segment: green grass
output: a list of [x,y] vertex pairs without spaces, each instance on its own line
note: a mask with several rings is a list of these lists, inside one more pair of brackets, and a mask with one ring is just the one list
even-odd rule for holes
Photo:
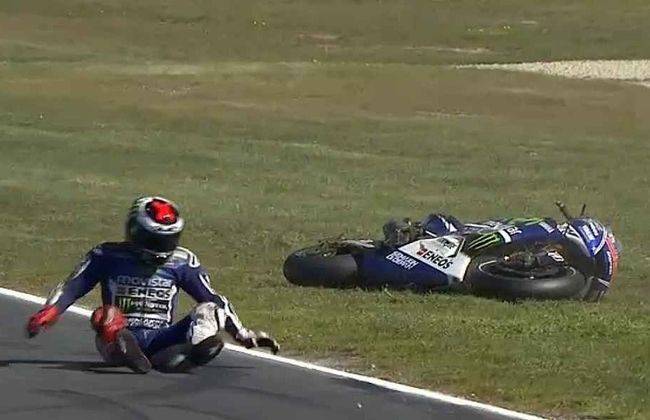
[[[650,342],[647,280],[650,257],[644,246],[647,231],[650,91],[622,83],[568,80],[502,72],[452,69],[437,64],[584,57],[648,57],[650,48],[645,32],[650,11],[645,1],[521,2],[506,1],[318,2],[104,1],[3,1],[0,9],[0,285],[42,294],[67,274],[86,249],[101,241],[120,239],[124,214],[132,199],[141,194],[166,194],[182,204],[189,222],[185,241],[214,273],[217,288],[232,298],[247,325],[272,330],[290,355],[333,363],[361,372],[542,414],[625,418],[650,416]],[[626,247],[621,272],[611,294],[599,305],[571,302],[511,304],[466,296],[306,289],[287,285],[280,272],[283,259],[291,250],[329,235],[378,236],[381,224],[392,215],[417,217],[438,208],[466,219],[513,215],[553,215],[556,198],[572,204],[587,202],[592,213],[611,222]]]

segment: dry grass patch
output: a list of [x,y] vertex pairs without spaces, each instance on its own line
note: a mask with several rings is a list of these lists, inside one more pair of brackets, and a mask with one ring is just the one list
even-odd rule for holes
[[565,61],[519,63],[509,64],[485,64],[458,66],[460,68],[470,68],[527,72],[577,79],[593,79],[627,81],[646,85],[650,85],[650,60],[571,60]]

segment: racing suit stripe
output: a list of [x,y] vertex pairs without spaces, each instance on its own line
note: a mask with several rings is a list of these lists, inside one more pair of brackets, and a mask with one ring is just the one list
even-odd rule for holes
[[75,269],[66,280],[58,284],[49,294],[46,304],[52,305],[56,305],[60,312],[63,312],[78,299],[82,297],[91,291],[99,281],[101,277],[101,267],[98,260],[95,256],[99,251],[96,249],[87,254],[85,258]]

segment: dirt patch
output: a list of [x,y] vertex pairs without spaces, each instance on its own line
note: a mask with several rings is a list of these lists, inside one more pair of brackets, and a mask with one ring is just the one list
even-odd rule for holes
[[583,79],[595,79],[628,81],[650,87],[650,60],[573,60],[569,61],[541,62],[502,64],[484,64],[457,66],[459,68],[471,68],[529,72],[570,78]]
[[484,54],[489,53],[492,51],[484,47],[470,48],[465,48],[445,46],[437,46],[410,46],[404,47],[405,50],[422,51],[431,51],[447,53],[468,54]]
[[314,32],[312,33],[300,33],[297,35],[298,39],[303,40],[309,40],[319,42],[334,42],[338,40],[341,36],[337,34],[326,33],[320,32]]

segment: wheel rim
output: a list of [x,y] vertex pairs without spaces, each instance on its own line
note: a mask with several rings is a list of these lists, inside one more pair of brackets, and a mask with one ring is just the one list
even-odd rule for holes
[[567,276],[570,272],[567,266],[559,265],[527,265],[503,259],[501,260],[496,260],[484,263],[478,268],[483,272],[492,276],[499,276],[525,280],[538,280],[556,278]]

